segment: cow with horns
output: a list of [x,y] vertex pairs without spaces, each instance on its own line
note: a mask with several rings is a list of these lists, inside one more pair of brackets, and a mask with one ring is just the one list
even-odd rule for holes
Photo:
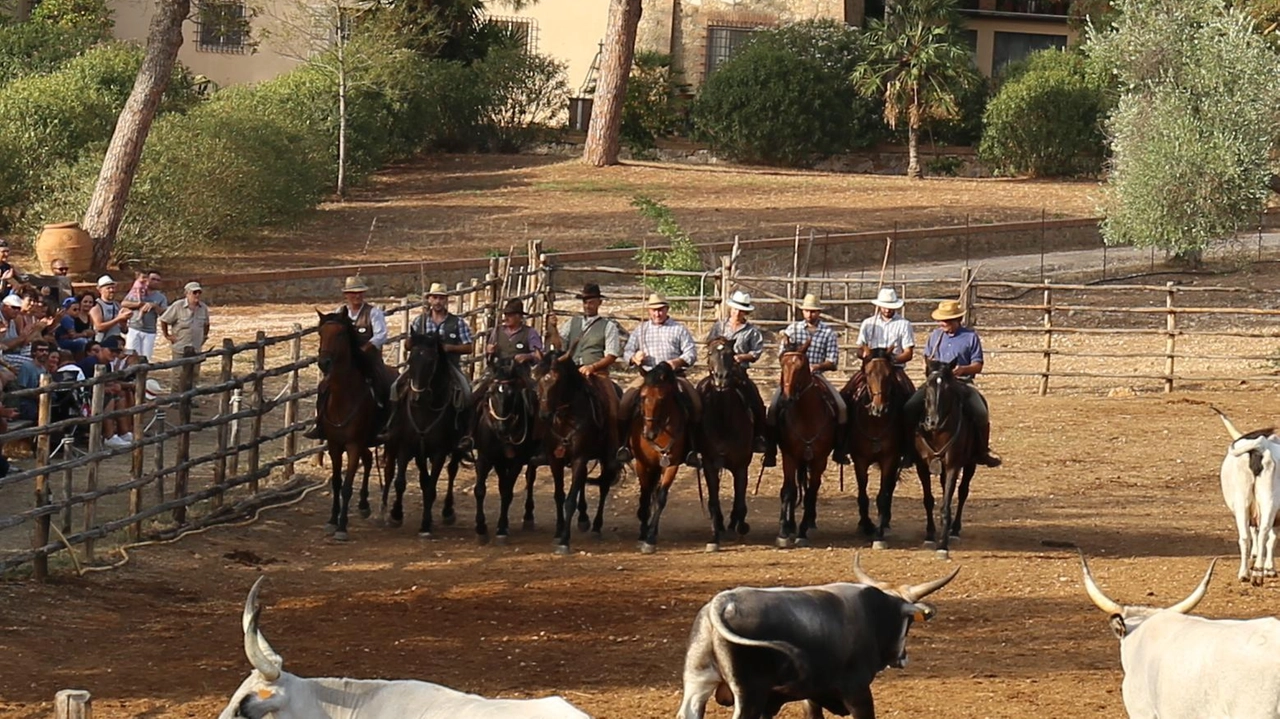
[[258,578],[248,595],[243,613],[244,645],[246,654],[254,670],[233,695],[219,719],[261,719],[269,714],[276,719],[315,719],[320,716],[341,719],[591,719],[560,697],[525,700],[489,699],[425,682],[409,680],[386,681],[337,678],[302,678],[283,671],[281,658],[270,646],[257,627],[259,611],[257,597],[263,578]]
[[1095,606],[1111,615],[1111,628],[1121,640],[1121,658],[1124,675],[1122,691],[1126,711],[1131,719],[1202,719],[1206,717],[1230,717],[1234,719],[1280,719],[1280,660],[1275,651],[1280,644],[1280,620],[1271,617],[1248,620],[1214,620],[1188,615],[1204,597],[1217,559],[1213,560],[1201,583],[1190,596],[1167,608],[1122,605],[1109,598],[1099,589],[1082,554],[1084,586]]
[[911,623],[931,618],[936,611],[920,600],[947,585],[960,571],[924,584],[894,587],[865,575],[855,554],[854,571],[861,583],[838,583],[797,588],[738,588],[721,592],[701,608],[694,621],[685,661],[682,700],[677,719],[703,719],[706,703],[713,695],[721,706],[735,705],[734,719],[773,718],[784,704],[805,700],[810,719],[821,719],[824,709],[838,715],[874,719],[875,714],[870,685],[877,674],[888,665],[899,669],[907,665],[906,640]]
[[1272,434],[1272,428],[1245,433],[1240,432],[1223,412],[1214,407],[1225,426],[1232,440],[1221,466],[1220,478],[1223,497],[1235,520],[1241,557],[1238,578],[1241,582],[1250,581],[1260,587],[1265,577],[1276,577],[1274,554],[1276,539],[1275,525],[1280,501],[1280,444]]

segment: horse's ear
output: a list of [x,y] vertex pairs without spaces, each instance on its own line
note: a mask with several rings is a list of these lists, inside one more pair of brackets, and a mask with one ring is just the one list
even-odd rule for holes
[[806,354],[809,348],[812,341],[812,337],[808,337],[802,346],[795,351],[799,352],[801,354]]
[[947,365],[948,370],[954,371],[954,370],[958,365],[958,357],[952,359]]
[[315,310],[317,314],[320,321],[324,321],[325,315],[322,311],[317,308],[315,308]]

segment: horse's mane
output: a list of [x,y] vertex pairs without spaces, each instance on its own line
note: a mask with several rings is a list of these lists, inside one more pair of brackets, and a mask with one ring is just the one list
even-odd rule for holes
[[644,386],[653,387],[674,382],[675,378],[675,371],[668,363],[662,362],[646,373],[644,377]]
[[411,328],[409,342],[409,348],[410,354],[416,349],[422,349],[429,345],[434,345],[429,349],[433,349],[437,357],[437,361],[434,370],[435,374],[445,370],[444,364],[448,361],[443,352],[443,339],[438,332],[417,332]]
[[876,348],[871,350],[869,354],[864,359],[864,361],[868,361],[878,359],[884,359],[892,362],[893,358],[893,354],[891,348]]
[[350,349],[351,358],[358,371],[367,377],[373,377],[375,369],[371,359],[361,348],[362,342],[350,317],[343,311],[321,315],[318,327],[328,323],[336,323],[343,326]]

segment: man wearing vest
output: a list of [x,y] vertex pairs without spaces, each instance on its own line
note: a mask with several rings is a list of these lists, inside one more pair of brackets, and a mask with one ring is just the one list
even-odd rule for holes
[[133,311],[128,309],[122,309],[119,303],[115,301],[116,282],[108,275],[104,275],[99,278],[97,285],[100,297],[96,301],[90,311],[90,321],[96,333],[95,340],[101,342],[107,337],[123,335],[126,324],[133,315]]
[[[840,464],[849,464],[845,440],[847,416],[847,408],[838,391],[826,376],[824,372],[836,370],[839,356],[838,338],[833,328],[820,319],[823,308],[815,294],[806,294],[800,307],[803,319],[794,322],[779,333],[782,339],[781,354],[789,343],[798,347],[808,343],[807,357],[812,375],[827,392],[836,410],[838,424],[833,449],[833,459]],[[771,427],[776,427],[781,390],[779,386],[775,391],[767,412],[767,421]],[[777,437],[771,439],[763,464],[767,466],[776,466]]]
[[[454,385],[454,407],[460,413],[459,426],[465,428],[471,427],[472,388],[468,378],[461,370],[461,357],[474,351],[472,330],[464,319],[449,312],[447,290],[442,283],[432,283],[427,294],[427,312],[416,317],[412,323],[411,332],[419,334],[439,333],[442,341],[442,348],[447,359]],[[400,383],[405,375],[402,373],[396,384]]]
[[610,444],[603,456],[615,457],[619,446],[618,429],[618,389],[616,384],[609,379],[609,369],[616,361],[621,352],[620,332],[617,322],[611,318],[600,316],[599,311],[604,297],[597,283],[587,283],[576,297],[583,302],[583,313],[569,319],[558,328],[566,348],[573,348],[572,360],[578,366],[579,371],[596,390],[597,397],[603,400],[603,412]]
[[746,401],[750,405],[753,419],[753,452],[767,452],[767,425],[763,401],[758,388],[746,373],[752,363],[759,360],[764,350],[764,338],[759,328],[750,322],[749,315],[755,309],[750,295],[742,290],[735,290],[727,301],[728,319],[715,321],[707,336],[707,343],[721,337],[733,341],[733,352],[745,382]]
[[[665,361],[677,372],[678,397],[689,414],[692,426],[696,426],[701,417],[701,399],[693,385],[683,376],[683,371],[695,363],[697,355],[696,345],[687,327],[669,317],[669,306],[663,295],[654,293],[649,296],[646,306],[650,319],[641,323],[631,335],[624,350],[630,364],[650,370]],[[633,421],[640,389],[645,379],[640,375],[629,385],[620,402],[620,435],[622,442],[617,454],[619,461],[629,461],[631,457],[626,441]],[[694,467],[700,466],[696,441],[697,431],[691,431],[687,439],[690,448],[684,463]]]
[[[390,390],[386,377],[388,373],[382,358],[382,347],[389,338],[384,312],[379,308],[365,302],[365,294],[368,290],[367,285],[359,276],[345,278],[343,292],[345,303],[335,312],[344,313],[351,320],[361,341],[361,349],[373,360],[374,376],[366,379],[372,390],[380,412],[376,425],[380,427],[385,424]],[[320,413],[322,402],[317,402],[316,424],[303,436],[311,439],[320,440],[324,439]],[[323,378],[318,391],[322,397],[327,389],[328,378]]]
[[[537,400],[532,379],[529,370],[542,357],[543,341],[537,330],[525,322],[525,314],[522,300],[508,300],[502,309],[503,321],[489,336],[486,351],[487,358],[511,362],[515,374],[522,382],[526,400],[526,407],[533,413],[537,413]],[[487,366],[473,393],[473,402],[477,405],[484,400],[492,380],[492,370]],[[459,447],[464,451],[472,449],[475,424],[470,427],[470,435],[462,440]],[[477,420],[478,406],[472,408],[472,421]]]

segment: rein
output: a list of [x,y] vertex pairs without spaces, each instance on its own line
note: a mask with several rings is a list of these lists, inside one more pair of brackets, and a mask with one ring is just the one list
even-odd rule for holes
[[[957,417],[955,422],[956,426],[949,440],[939,449],[935,450],[931,444],[921,435],[917,435],[921,441],[929,451],[929,455],[928,460],[936,459],[940,459],[945,452],[953,445],[961,434],[961,429],[963,428],[964,414],[963,409],[955,413]],[[932,432],[937,432],[946,428],[946,424],[950,422],[950,418],[948,415],[947,422]]]
[[[486,399],[486,407],[489,417],[501,427],[516,417],[517,413],[515,410],[504,416],[500,415],[493,407],[494,393],[492,389]],[[520,419],[524,420],[521,424],[523,429],[519,439],[515,439],[503,432],[499,432],[499,436],[508,443],[519,446],[523,444],[529,437],[530,422],[528,420],[528,412],[520,414]],[[513,381],[495,381],[493,386],[504,385],[512,385]],[[523,393],[515,400],[521,404],[525,404]]]
[[[435,393],[429,385],[425,388],[419,387],[414,376],[409,376],[409,401],[404,404],[408,421],[411,427],[420,439],[433,430],[443,419],[449,404],[448,392],[441,392],[446,396],[438,406],[432,406],[431,399]],[[424,427],[419,424],[416,411],[422,411],[428,414],[436,414],[435,419]],[[427,399],[425,407],[419,407],[418,398],[425,395]],[[432,369],[432,376],[437,373],[438,369]],[[438,357],[437,363],[441,361]]]

